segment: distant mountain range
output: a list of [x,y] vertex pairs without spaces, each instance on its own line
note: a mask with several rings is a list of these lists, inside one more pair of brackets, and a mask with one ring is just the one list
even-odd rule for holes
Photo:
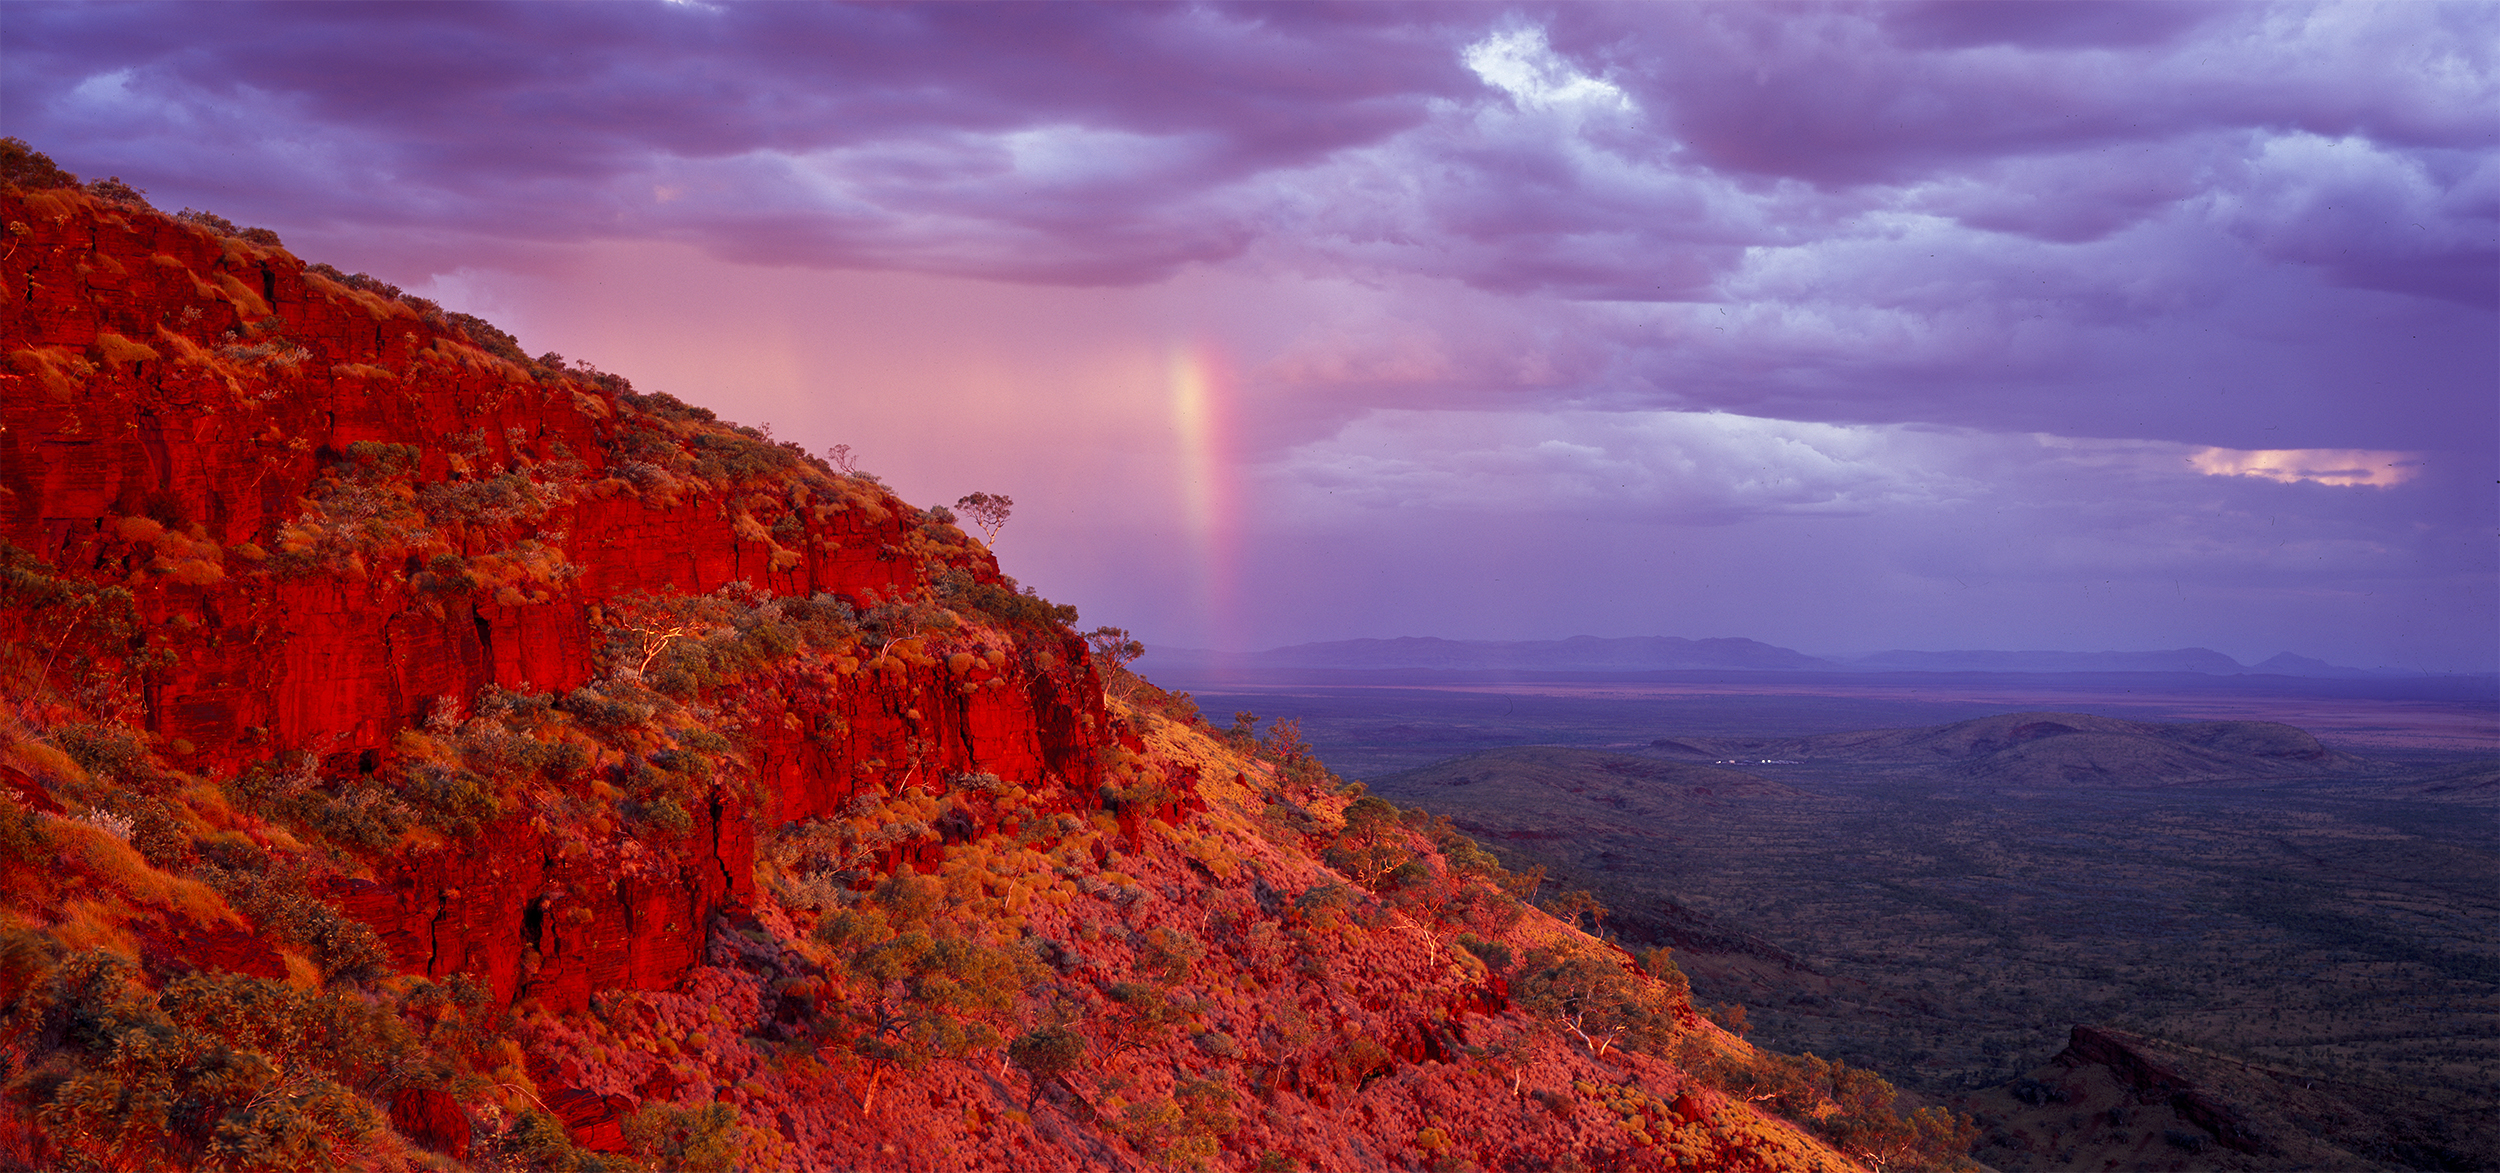
[[1537,671],[1574,670],[1641,671],[1668,669],[1714,669],[1828,671],[1835,667],[1830,661],[1748,639],[1730,638],[1695,640],[1673,637],[1602,638],[1580,636],[1559,641],[1470,641],[1423,637],[1364,639],[1299,645],[1246,654],[1179,649],[1148,652],[1156,664],[1187,662],[1253,668],[1510,670]]
[[1785,672],[2109,673],[2133,672],[2347,678],[2417,675],[2413,673],[2351,668],[2285,652],[2252,666],[2205,647],[2141,652],[2005,651],[1887,651],[1859,657],[1825,658],[1744,638],[1690,639],[1664,636],[1612,638],[1578,636],[1563,640],[1489,641],[1412,637],[1310,643],[1243,654],[1194,649],[1151,648],[1140,666],[1143,671],[1410,671],[1627,672],[1721,670]]

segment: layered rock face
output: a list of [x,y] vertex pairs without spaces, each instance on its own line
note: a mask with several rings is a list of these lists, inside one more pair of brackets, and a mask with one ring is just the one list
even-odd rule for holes
[[[9,368],[0,389],[0,538],[77,577],[129,589],[149,649],[172,662],[143,676],[136,717],[176,765],[209,775],[313,755],[320,778],[387,775],[403,752],[398,737],[488,688],[567,693],[594,679],[624,600],[705,595],[738,583],[769,596],[838,598],[863,613],[939,570],[1005,592],[991,556],[877,486],[684,406],[620,392],[621,383],[487,353],[449,319],[312,272],[284,250],[65,191],[0,194],[11,247],[0,263]],[[750,894],[754,821],[787,822],[836,812],[863,784],[981,772],[1077,797],[1097,790],[1103,709],[1080,642],[1056,630],[957,634],[970,664],[949,663],[914,633],[851,675],[779,691],[757,715],[746,763],[761,810],[735,795],[705,795],[674,859],[621,878],[592,852],[566,857],[543,827],[516,813],[468,841],[395,857],[372,878],[338,882],[330,894],[382,933],[400,966],[431,975],[473,972],[507,1000],[523,990],[574,1006],[594,987],[661,988],[684,977],[715,911]],[[9,633],[38,648],[41,630]]]
[[[1534,888],[1447,826],[1342,785],[1287,731],[1217,736],[1188,703],[1091,657],[1070,612],[1020,589],[942,512],[908,506],[876,481],[590,368],[530,358],[494,327],[288,255],[271,235],[61,188],[0,194],[0,1095],[0,1167],[663,1169],[1629,1168],[1826,1169],[1954,1155],[1952,1120],[1894,1115],[1880,1080],[1758,1052],[1702,1019],[1663,952],[1637,962],[1522,902]],[[1848,1144],[1847,1154],[1755,1105],[1764,1101]]]

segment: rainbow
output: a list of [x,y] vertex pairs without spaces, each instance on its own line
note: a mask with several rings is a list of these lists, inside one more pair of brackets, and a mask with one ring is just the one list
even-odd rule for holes
[[1233,380],[1220,352],[1210,343],[1201,341],[1172,345],[1165,364],[1168,400],[1176,446],[1175,458],[1182,523],[1197,573],[1194,592],[1202,636],[1218,647],[1230,650],[1245,649],[1238,595],[1238,554],[1242,538],[1233,438],[1238,434]]

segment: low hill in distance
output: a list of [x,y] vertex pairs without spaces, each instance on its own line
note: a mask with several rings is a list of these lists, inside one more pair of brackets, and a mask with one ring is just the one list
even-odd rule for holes
[[1543,641],[1485,641],[1414,637],[1312,643],[1242,654],[1183,649],[1149,652],[1147,671],[1176,668],[1485,671],[1638,671],[1700,669],[1816,671],[1835,668],[1832,662],[1748,639],[1656,637],[1602,638],[1579,636],[1568,639]]
[[1874,674],[1713,672],[1589,678],[1408,674],[1403,678],[1346,673],[1333,680],[1315,670],[1262,679],[1157,676],[1159,682],[1190,693],[1205,712],[1294,722],[1335,771],[1366,780],[1501,746],[1563,745],[1648,756],[1663,730],[1683,740],[1710,736],[1752,742],[1878,729],[1921,728],[2026,711],[2077,713],[2153,723],[2242,720],[2290,724],[2312,734],[2330,748],[2415,766],[2488,760],[2500,746],[2500,695],[2475,677],[2343,680],[2278,677]]
[[2372,675],[2371,671],[2332,664],[2325,661],[2288,652],[2284,652],[2252,666],[2254,672],[2290,676],[2331,677],[2356,677]]
[[2366,760],[2325,747],[2306,732],[2282,723],[2250,721],[2152,723],[2073,713],[2015,713],[1923,729],[1885,730],[1784,739],[1660,738],[1649,749],[1663,756],[1736,764],[1839,764],[1919,773],[1962,781],[2028,785],[2076,784],[2142,786],[2348,774],[2375,768]]
[[2482,761],[2433,768],[2409,776],[2393,792],[2429,800],[2500,804],[2500,762]]
[[1998,651],[1888,651],[1853,657],[1820,657],[1746,638],[1596,637],[1582,635],[1560,640],[1522,641],[1459,640],[1431,637],[1350,640],[1304,644],[1246,653],[1183,648],[1151,648],[1140,669],[1159,676],[1276,676],[1295,672],[1584,673],[1638,673],[1684,671],[1890,673],[2073,674],[2152,673],[2224,676],[2267,675],[2304,678],[2351,679],[2410,676],[2414,673],[2351,668],[2285,652],[2252,667],[2207,647],[2135,652]]
[[[1893,650],[1842,660],[1848,668],[1867,671],[2065,673],[2118,672],[2166,672],[2231,675],[2257,671],[2222,653],[2200,647],[2142,652],[1992,651],[1923,651]],[[2287,671],[2284,675],[2308,675],[2304,672]]]
[[2237,1171],[2479,1168],[2479,1163],[2457,1161],[2455,1131],[2432,1119],[2402,1090],[2258,1064],[2112,1027],[2076,1026],[2065,1049],[2019,1079],[1960,1100],[1995,1124],[1977,1154],[1991,1167],[2010,1170],[2200,1169]]

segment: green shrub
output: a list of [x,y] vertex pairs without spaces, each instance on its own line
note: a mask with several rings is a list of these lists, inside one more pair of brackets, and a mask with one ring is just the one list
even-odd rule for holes
[[1582,917],[1588,917],[1588,931],[1594,933],[1608,911],[1593,893],[1586,889],[1574,889],[1561,892],[1545,900],[1542,905],[1548,913],[1578,929]]
[[239,235],[241,230],[232,222],[223,217],[213,213],[195,210],[186,207],[174,216],[176,220],[228,236]]
[[417,445],[370,441],[355,441],[346,450],[347,457],[361,467],[357,475],[374,480],[409,476],[414,472],[422,454]]
[[1384,1044],[1368,1036],[1358,1036],[1347,1040],[1327,1058],[1327,1072],[1335,1082],[1359,1087],[1394,1069],[1394,1056]]
[[1053,1024],[1023,1034],[1008,1045],[1007,1054],[1009,1061],[1025,1072],[1031,1085],[1028,1105],[1037,1097],[1045,1085],[1058,1083],[1084,1065],[1089,1047],[1082,1035],[1064,1025]]
[[420,820],[439,831],[461,837],[475,837],[486,823],[501,813],[491,781],[469,769],[435,762],[412,762],[402,764],[397,781],[399,792]]
[[1638,956],[1643,971],[1663,985],[1671,997],[1689,1002],[1692,992],[1689,980],[1672,959],[1672,948],[1662,946],[1647,951]]
[[723,431],[703,430],[695,433],[685,441],[693,460],[693,473],[708,480],[735,483],[761,479],[790,469],[801,463],[800,455],[788,448],[744,431]]
[[256,1097],[219,1121],[206,1157],[216,1167],[313,1173],[352,1166],[354,1156],[384,1125],[373,1104],[326,1079],[304,1080]]
[[18,1004],[35,1015],[31,1077],[17,1085],[64,1166],[106,1168],[232,1168],[305,1170],[356,1167],[383,1131],[382,1117],[368,1097],[407,1083],[437,1078],[450,1069],[387,1003],[355,994],[298,991],[285,983],[232,974],[192,974],[151,992],[130,963],[100,950],[68,956],[34,977],[42,995]]
[[686,1173],[723,1173],[732,1168],[738,1154],[736,1110],[731,1105],[719,1103],[690,1107],[654,1102],[638,1109],[623,1121],[624,1136],[633,1153],[654,1162],[659,1168]]
[[[702,595],[632,593],[605,606],[599,626],[604,642],[598,657],[608,672],[623,681],[639,678],[648,689],[665,696],[686,698],[744,680],[778,665],[803,648],[831,649],[856,631],[847,606],[825,595],[807,599],[778,599],[741,581]],[[925,607],[926,619],[936,623],[945,613]]]
[[13,136],[0,139],[0,181],[27,190],[70,188],[79,186],[78,177],[58,167],[48,155],[35,150],[22,139]]
[[1135,967],[1138,972],[1166,986],[1178,984],[1186,979],[1191,966],[1207,953],[1204,944],[1193,934],[1183,929],[1156,926],[1139,935],[1135,943]]
[[548,486],[519,470],[505,470],[488,477],[426,484],[417,490],[417,503],[428,517],[437,521],[490,525],[539,520],[562,501]]
[[411,576],[411,584],[414,589],[424,592],[463,598],[478,588],[478,581],[470,572],[467,560],[454,553],[436,554],[429,562],[426,568]]
[[144,768],[148,752],[141,733],[120,725],[82,723],[64,726],[52,732],[52,740],[60,749],[98,781],[131,780]]
[[392,964],[387,950],[369,927],[346,916],[310,893],[310,878],[300,864],[281,864],[262,855],[258,866],[231,867],[205,863],[197,871],[198,877],[225,895],[231,905],[265,931],[284,942],[302,948],[327,979],[365,981],[387,972]]
[[1376,796],[1366,795],[1355,800],[1347,806],[1343,814],[1346,835],[1365,845],[1377,843],[1385,830],[1397,821],[1399,812],[1396,806]]
[[1513,952],[1508,946],[1499,942],[1482,940],[1471,934],[1462,933],[1457,939],[1458,945],[1482,961],[1489,970],[1497,974],[1509,969],[1513,960]]
[[399,287],[361,272],[350,275],[329,264],[317,262],[308,266],[306,271],[317,274],[346,287],[374,294],[388,300],[400,300],[405,294]]
[[597,685],[588,685],[566,694],[559,706],[585,728],[606,732],[644,725],[655,715],[656,706],[618,698],[607,689]]
[[364,441],[353,443],[340,459],[330,461],[303,501],[306,510],[280,528],[271,566],[288,574],[306,574],[318,569],[352,578],[368,572],[384,557],[424,548],[438,538],[429,518],[418,508],[408,488],[421,454],[415,446]]
[[52,849],[50,837],[44,832],[40,818],[35,811],[21,804],[12,796],[0,792],[0,859],[23,863],[32,863],[44,859]]
[[1657,1052],[1673,1039],[1675,1003],[1662,991],[1643,988],[1613,955],[1587,946],[1565,944],[1535,947],[1522,956],[1510,985],[1515,1003],[1526,1012],[1553,1021],[1579,1039],[1598,1058],[1615,1046]]
[[87,193],[101,200],[134,208],[153,210],[145,197],[146,192],[127,183],[116,176],[90,181],[84,186]]
[[646,758],[655,767],[676,774],[698,787],[711,781],[713,770],[711,759],[704,754],[685,748],[672,748],[655,751]]
[[349,782],[336,793],[311,792],[294,812],[297,822],[334,842],[378,852],[396,845],[404,832],[417,821],[417,814],[388,789],[366,782]]
[[605,1170],[608,1165],[596,1156],[576,1148],[560,1122],[547,1112],[533,1109],[524,1112],[495,1140],[494,1147],[499,1154],[518,1168],[528,1170],[547,1170],[551,1173],[588,1173]]
[[1155,1044],[1167,1035],[1170,1028],[1188,1017],[1187,1011],[1167,997],[1164,990],[1148,984],[1124,981],[1114,983],[1102,990],[1107,999],[1123,1008],[1118,1025],[1123,1049],[1134,1049]]
[[1973,1120],[1934,1106],[1902,1114],[1896,1107],[1896,1089],[1874,1073],[1808,1054],[1793,1057],[1758,1050],[1748,1058],[1736,1058],[1717,1053],[1697,1072],[1727,1091],[1760,1104],[1815,1133],[1844,1152],[1873,1167],[1954,1170],[1975,1168],[1967,1155],[1979,1135]]
[[1160,1097],[1132,1102],[1125,1105],[1117,1117],[1107,1122],[1111,1130],[1140,1152],[1152,1158],[1164,1158],[1181,1129],[1184,1117],[1181,1107],[1173,1099]]
[[1240,1120],[1231,1110],[1235,1097],[1231,1089],[1212,1080],[1196,1079],[1181,1079],[1175,1085],[1174,1098],[1184,1111],[1184,1127],[1189,1132],[1200,1135],[1228,1135],[1240,1128]]
[[35,660],[47,673],[31,683],[38,690],[60,683],[75,694],[129,683],[128,678],[169,667],[173,658],[164,649],[145,647],[151,635],[127,587],[102,587],[68,576],[30,552],[0,540],[0,609],[24,612],[21,620],[36,637],[28,642],[44,651]]
[[953,934],[951,926],[934,931],[916,928],[856,949],[847,959],[850,973],[870,991],[865,1005],[859,1008],[862,1031],[851,1040],[855,1051],[875,1061],[915,1067],[935,1058],[954,1058],[1004,1045],[998,1025],[1012,1014],[1019,995],[1049,975],[1029,950],[1016,946],[996,947]]
[[658,828],[671,836],[684,837],[693,831],[694,823],[691,815],[679,801],[672,797],[662,796],[650,801],[631,804],[627,812],[629,816]]
[[460,312],[445,312],[443,316],[445,324],[480,349],[495,356],[525,367],[530,365],[531,361],[513,336],[480,318]]
[[293,769],[271,759],[252,764],[225,782],[224,789],[239,806],[265,817],[315,832],[337,844],[378,851],[395,845],[403,833],[423,816],[402,799],[411,792],[424,799],[424,790],[401,783],[387,786],[363,777],[331,782],[318,776],[316,758],[303,753]]
[[637,394],[627,394],[620,397],[626,406],[638,412],[660,415],[683,421],[715,422],[718,417],[709,409],[689,404],[662,391]]
[[1072,630],[1078,619],[1077,609],[1072,606],[1053,603],[1041,597],[1028,587],[1019,589],[1003,583],[975,581],[968,572],[958,569],[939,576],[939,594],[949,605],[959,610],[975,611],[986,615],[1002,627],[1057,636]]
[[1314,886],[1296,898],[1295,907],[1300,916],[1307,920],[1318,921],[1325,919],[1327,914],[1344,910],[1350,907],[1355,899],[1354,890],[1343,884],[1329,883]]

